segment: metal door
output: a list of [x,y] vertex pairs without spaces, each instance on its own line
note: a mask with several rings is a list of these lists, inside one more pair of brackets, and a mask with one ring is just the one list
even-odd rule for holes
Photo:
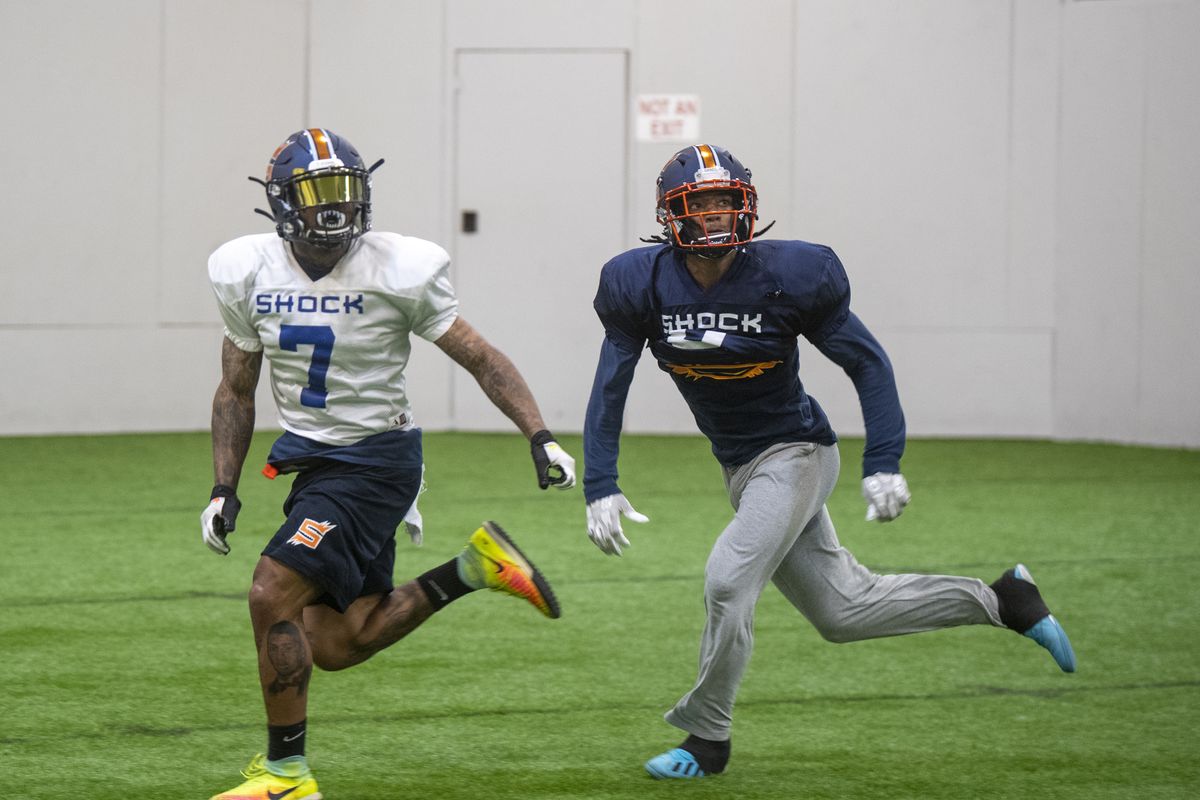
[[[513,360],[532,388],[550,429],[580,431],[602,332],[591,305],[602,263],[632,244],[626,236],[627,138],[627,57],[623,50],[464,51],[456,53],[455,177],[456,231],[453,240],[454,278],[463,317]],[[512,430],[511,424],[494,408],[468,374],[457,369],[452,388],[455,427],[468,430]]]

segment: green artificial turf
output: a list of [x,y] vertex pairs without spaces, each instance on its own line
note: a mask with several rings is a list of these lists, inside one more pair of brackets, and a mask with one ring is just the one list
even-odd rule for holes
[[[858,485],[861,440],[842,442],[843,475],[829,506],[844,544],[877,571],[945,572],[993,579],[1019,559],[1029,566],[1074,643],[1080,671],[1063,675],[1043,649],[1009,632],[980,626],[838,646],[823,641],[771,586],[759,604],[754,655],[736,709],[732,760],[725,775],[685,785],[653,782],[640,763],[682,739],[660,716],[692,683],[702,619],[702,571],[709,547],[730,515],[717,468],[701,438],[628,436],[622,444],[622,488],[650,523],[625,525],[633,545],[621,559],[604,556],[587,541],[581,492],[537,491],[526,444],[516,435],[428,434],[424,548],[400,540],[396,577],[404,581],[454,555],[481,519],[497,519],[550,578],[564,609],[562,620],[550,621],[514,599],[479,593],[454,603],[409,637],[360,667],[313,675],[308,755],[327,800],[392,800],[398,798],[1022,798],[1192,798],[1200,795],[1200,593],[1198,589],[1200,452],[1105,445],[1012,441],[911,441],[903,464],[914,502],[894,524],[865,523]],[[254,442],[240,494],[245,505],[227,558],[201,545],[198,520],[212,482],[205,434],[0,439],[0,479],[7,515],[0,533],[0,765],[6,799],[206,798],[239,782],[238,771],[266,742],[245,594],[259,549],[278,524],[288,478],[272,482],[256,475],[273,435],[264,432]],[[580,458],[579,438],[565,437],[563,446]]]

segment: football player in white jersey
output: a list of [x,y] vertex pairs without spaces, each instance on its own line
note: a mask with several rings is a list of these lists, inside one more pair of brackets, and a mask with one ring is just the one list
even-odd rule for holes
[[209,274],[225,326],[222,348],[222,376],[214,398],[212,428],[215,485],[200,521],[204,543],[226,555],[240,506],[236,491],[254,428],[255,391],[264,357],[269,364],[272,390],[284,432],[273,445],[264,474],[297,473],[284,507],[287,518],[263,551],[254,572],[249,601],[268,725],[268,748],[244,770],[245,782],[213,800],[318,800],[321,796],[305,758],[306,708],[312,666],[334,671],[358,664],[405,636],[450,602],[476,589],[488,588],[523,598],[552,619],[560,609],[548,582],[496,523],[484,522],[457,557],[398,587],[392,582],[396,529],[402,524],[419,542],[421,521],[415,506],[423,469],[421,438],[406,396],[404,371],[410,354],[410,333],[431,341],[472,374],[488,397],[529,439],[539,487],[567,489],[575,484],[574,462],[547,431],[534,398],[516,367],[462,318],[448,275],[449,255],[433,242],[371,230],[370,174],[382,161],[368,168],[349,141],[325,129],[313,128],[294,133],[273,153],[264,182],[276,233],[241,237],[218,248],[209,259]]

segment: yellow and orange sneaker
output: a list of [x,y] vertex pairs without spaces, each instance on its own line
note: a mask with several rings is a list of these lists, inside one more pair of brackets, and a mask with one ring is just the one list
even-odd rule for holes
[[549,584],[539,570],[527,560],[512,540],[495,522],[487,521],[471,535],[466,547],[458,557],[459,577],[469,586],[503,592],[527,600],[546,616],[553,619],[561,616],[561,609]]
[[212,797],[211,800],[323,800],[317,784],[310,771],[305,767],[294,776],[283,776],[274,774],[267,769],[266,759],[264,755],[260,754],[254,757],[247,768],[241,772],[247,780],[237,787]]

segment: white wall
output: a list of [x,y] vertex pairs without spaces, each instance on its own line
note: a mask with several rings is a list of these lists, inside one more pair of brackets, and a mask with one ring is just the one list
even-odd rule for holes
[[[1179,0],[759,0],[733,5],[715,0],[538,0],[417,2],[285,0],[0,1],[0,65],[10,77],[0,89],[10,179],[0,201],[6,232],[0,275],[10,292],[0,317],[0,434],[205,428],[217,376],[220,327],[205,281],[204,259],[224,239],[270,227],[250,210],[264,203],[252,182],[282,137],[306,125],[325,125],[351,138],[367,158],[388,158],[376,181],[376,225],[453,245],[455,230],[455,58],[460,49],[611,49],[628,53],[629,93],[695,93],[703,98],[702,138],[730,146],[753,170],[771,235],[830,243],[851,272],[857,310],[893,354],[911,435],[999,435],[1200,445],[1200,361],[1193,319],[1200,295],[1200,4]],[[455,415],[454,394],[474,390],[435,348],[418,342],[408,386],[426,428],[473,427]],[[638,143],[627,133],[625,227],[629,241],[653,232],[653,179],[675,145]],[[629,430],[690,431],[690,419],[669,382],[645,359],[630,400]],[[850,382],[808,348],[801,356],[805,381],[845,434],[862,431]],[[538,380],[533,389],[569,428],[578,429],[589,386]],[[533,163],[513,202],[577,164]],[[528,320],[518,314],[495,338],[531,337]],[[513,294],[539,291],[516,260],[511,282]],[[593,284],[599,262],[564,264]],[[579,341],[577,359],[593,363],[597,341]],[[264,385],[260,425],[275,421]],[[534,243],[544,220],[513,236]],[[464,280],[487,264],[455,263]],[[557,313],[590,316],[585,306]]]
[[1073,3],[1062,40],[1061,150],[1057,170],[1061,186],[1056,280],[1055,433],[1064,437],[1113,438],[1166,443],[1182,441],[1195,445],[1200,433],[1200,342],[1195,320],[1200,303],[1200,90],[1200,4],[1118,3]]

